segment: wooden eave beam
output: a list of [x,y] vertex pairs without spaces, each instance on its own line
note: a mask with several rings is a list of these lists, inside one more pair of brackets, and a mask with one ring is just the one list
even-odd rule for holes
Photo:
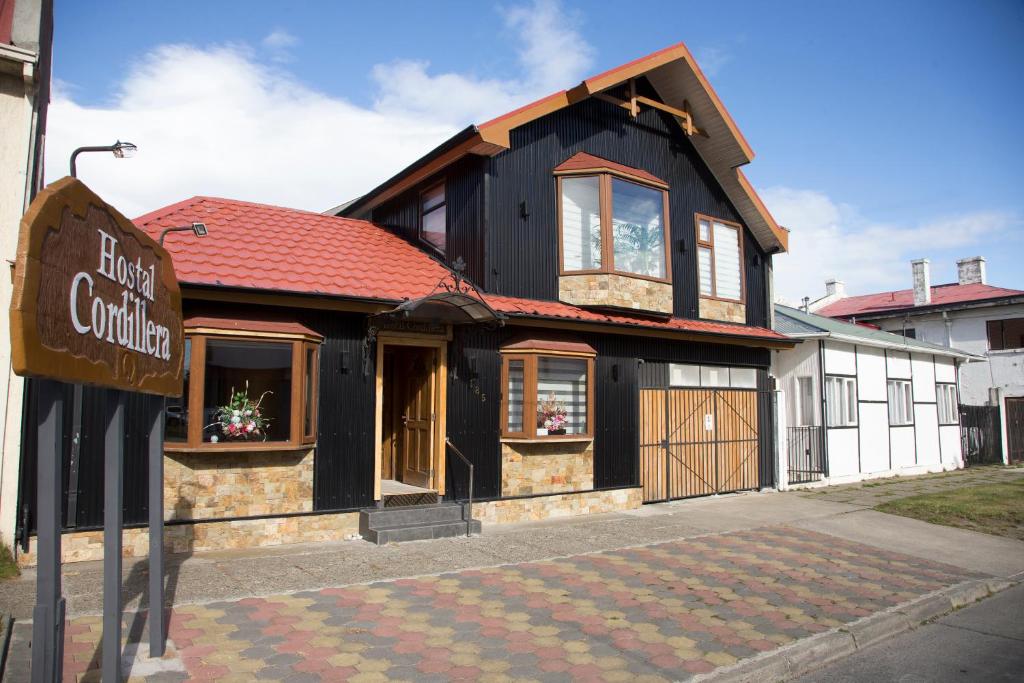
[[630,80],[630,88],[631,96],[630,100],[623,100],[603,92],[594,93],[593,97],[621,107],[630,112],[635,118],[639,109],[637,104],[643,104],[649,107],[663,111],[674,116],[686,135],[691,136],[695,134],[707,137],[707,133],[694,125],[692,116],[686,109],[680,109],[645,96],[635,94],[635,81]]

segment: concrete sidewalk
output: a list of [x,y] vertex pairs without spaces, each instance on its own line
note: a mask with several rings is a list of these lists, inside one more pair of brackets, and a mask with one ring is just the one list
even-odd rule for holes
[[[176,604],[171,635],[175,645],[168,660],[134,659],[135,672],[158,680],[224,673],[222,666],[289,680],[331,680],[344,674],[423,678],[427,650],[469,655],[491,667],[474,673],[523,676],[531,666],[509,648],[526,637],[530,650],[548,647],[552,660],[614,664],[598,677],[680,678],[734,662],[963,582],[988,577],[1018,578],[1024,571],[1024,543],[877,513],[853,504],[828,501],[796,493],[754,493],[648,506],[632,512],[490,528],[481,536],[379,547],[360,541],[207,554],[178,559],[169,566],[169,592]],[[83,671],[94,659],[101,599],[99,562],[67,565],[65,590],[71,618],[69,665]],[[0,584],[0,605],[22,620],[31,613],[33,578],[29,572],[19,580]],[[130,609],[144,605],[145,562],[126,564],[126,597]],[[427,633],[429,647],[397,660],[383,656],[416,633]],[[26,654],[23,620],[16,628],[12,665]],[[144,632],[145,615],[128,615],[126,632],[138,639]],[[530,636],[496,635],[500,623],[525,624]],[[553,665],[542,678],[563,679],[585,674]],[[430,675],[447,681],[468,671],[437,671]],[[357,660],[328,661],[338,653],[358,654]],[[601,631],[598,622],[615,633],[589,633],[584,626]],[[672,608],[650,614],[652,603]],[[469,640],[479,649],[460,653]],[[235,659],[217,663],[229,651]],[[377,626],[398,628],[378,633]]]

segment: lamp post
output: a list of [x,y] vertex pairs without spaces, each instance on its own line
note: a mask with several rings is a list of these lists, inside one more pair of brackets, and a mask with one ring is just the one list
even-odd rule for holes
[[118,140],[113,145],[99,146],[85,146],[77,148],[72,154],[70,160],[70,173],[71,177],[77,177],[76,161],[79,154],[93,152],[112,152],[116,158],[129,158],[133,156],[138,149],[135,144]]
[[206,225],[200,222],[193,222],[189,225],[172,227],[165,228],[160,234],[158,242],[162,246],[168,233],[175,232],[185,232],[190,231],[194,233],[197,238],[205,237],[208,233]]

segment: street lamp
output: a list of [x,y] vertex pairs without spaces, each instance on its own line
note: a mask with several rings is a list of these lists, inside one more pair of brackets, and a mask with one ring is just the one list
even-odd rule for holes
[[113,145],[99,146],[86,146],[76,149],[71,156],[70,163],[70,175],[77,178],[76,167],[76,160],[78,155],[84,152],[112,152],[116,158],[128,158],[133,157],[138,148],[135,144],[118,140]]
[[181,232],[190,231],[194,233],[197,238],[205,237],[208,233],[206,225],[200,222],[193,222],[189,225],[165,228],[161,233],[159,237],[159,243],[162,247],[166,235],[171,232]]

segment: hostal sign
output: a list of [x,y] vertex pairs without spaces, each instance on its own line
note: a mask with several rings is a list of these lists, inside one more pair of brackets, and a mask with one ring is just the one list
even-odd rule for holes
[[182,360],[183,338],[180,291],[168,252],[75,178],[65,178],[45,188],[33,202],[21,223],[11,314],[12,361],[16,374],[164,395],[180,395],[182,386]]

